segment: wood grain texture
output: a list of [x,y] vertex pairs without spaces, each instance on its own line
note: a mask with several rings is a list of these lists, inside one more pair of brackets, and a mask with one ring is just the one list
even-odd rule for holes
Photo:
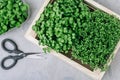
[[[60,59],[69,64],[75,68],[83,72],[94,79],[95,80],[101,80],[103,76],[105,73],[105,71],[101,72],[101,70],[99,69],[92,71],[79,64],[72,60],[60,53],[58,53],[53,50],[50,52],[50,53]],[[32,23],[25,36],[26,38],[32,42],[37,45],[41,48],[45,47],[47,46],[43,46],[38,44],[38,40],[36,38],[35,40],[36,34],[32,29],[32,27],[36,22],[39,18],[41,13],[43,12],[45,7],[46,7],[50,0],[46,0],[44,3],[44,4],[40,9],[38,13]],[[93,7],[101,10],[107,13],[116,17],[120,19],[120,16],[107,8],[99,4],[92,0],[85,0],[86,3]],[[120,42],[119,42],[116,47],[113,53],[114,57],[115,56],[120,46]],[[112,63],[111,56],[109,60],[108,58],[108,64],[105,65],[110,65],[111,61]]]
[[84,1],[92,6],[105,12],[118,18],[119,19],[120,19],[120,15],[119,15],[116,13],[107,8],[93,0],[84,0]]

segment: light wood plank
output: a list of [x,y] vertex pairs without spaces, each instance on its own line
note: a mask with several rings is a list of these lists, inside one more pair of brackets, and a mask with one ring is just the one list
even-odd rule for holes
[[[83,72],[87,75],[91,77],[95,80],[101,80],[104,74],[105,74],[105,70],[104,72],[100,72],[102,71],[99,69],[92,71],[79,64],[65,56],[60,53],[58,53],[53,50],[50,52],[50,53],[55,56],[67,63],[74,67],[75,68],[81,71],[82,72]],[[36,21],[39,19],[40,15],[44,10],[45,6],[46,7],[50,0],[46,0],[42,7],[40,9],[38,13],[32,23],[30,27],[25,35],[26,38],[41,48],[43,48],[47,46],[43,46],[38,44],[38,40],[36,38],[35,40],[36,34],[32,29],[32,26],[35,25]],[[85,2],[92,6],[101,10],[111,15],[113,15],[120,19],[120,16],[112,11],[101,5],[92,0],[85,0]],[[115,56],[120,46],[120,42],[119,42],[116,47],[113,53],[114,55]],[[111,59],[109,60],[107,65],[111,65],[109,64],[113,61]]]

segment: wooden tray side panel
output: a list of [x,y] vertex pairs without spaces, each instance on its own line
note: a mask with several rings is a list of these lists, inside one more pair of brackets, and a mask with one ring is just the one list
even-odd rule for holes
[[32,26],[35,25],[36,21],[37,21],[44,10],[46,6],[47,6],[50,1],[51,0],[45,0],[45,1],[42,6],[39,10],[36,16],[35,17],[35,18],[31,24],[31,25],[27,31],[25,35],[26,38],[30,40],[30,41],[38,44],[38,41],[35,39],[34,38],[36,37],[36,33],[32,30]]
[[116,13],[107,8],[102,5],[98,3],[93,0],[84,0],[85,2],[96,8],[105,12],[118,18],[119,19],[120,19],[120,15],[119,15]]
[[[53,50],[52,49],[51,54],[57,57],[67,63],[71,65],[82,72],[83,72],[87,75],[91,77],[95,80],[101,80],[105,73],[105,71],[103,72],[102,73],[99,69],[97,70],[92,71],[77,63],[65,56],[59,53],[57,53]],[[36,34],[32,29],[32,26],[35,25],[36,21],[39,19],[40,15],[44,10],[45,6],[46,7],[50,0],[45,0],[45,2],[42,7],[43,8],[40,8],[38,13],[32,23],[25,35],[25,37],[33,43],[40,47],[41,48],[45,47],[43,46],[38,44],[38,40],[36,38],[35,40]],[[103,11],[111,15],[113,15],[120,19],[120,16],[119,15],[115,13],[103,6],[99,4],[92,0],[85,0],[86,3],[90,5]],[[114,55],[114,57],[117,52],[120,46],[120,42],[119,42],[115,49],[113,53]],[[111,59],[108,64],[109,66],[112,61]]]

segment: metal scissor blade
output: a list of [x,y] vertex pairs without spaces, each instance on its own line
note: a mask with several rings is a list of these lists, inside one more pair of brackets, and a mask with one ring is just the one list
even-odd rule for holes
[[[37,55],[29,55],[31,56],[27,56],[27,58],[36,59],[41,59],[42,57]],[[43,57],[43,58],[44,58],[45,57]]]
[[[35,53],[30,53],[32,55],[30,55],[25,58],[37,59],[41,59],[42,58],[46,59],[45,55],[47,54],[43,53],[37,53],[39,54]],[[29,54],[29,53],[28,53],[28,54]]]

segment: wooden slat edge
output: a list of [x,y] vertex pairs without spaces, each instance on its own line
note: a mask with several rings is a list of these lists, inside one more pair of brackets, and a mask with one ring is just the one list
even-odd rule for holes
[[[56,52],[52,50],[51,54],[52,54],[60,59],[61,59],[67,63],[68,63],[74,67],[78,69],[89,76],[90,76],[96,80],[101,80],[103,76],[105,73],[106,72],[100,72],[99,70],[95,72],[96,71],[93,72],[79,64],[70,59],[63,55],[59,53],[56,53]],[[36,35],[34,31],[33,32],[32,27],[35,23],[37,19],[38,20],[40,16],[40,14],[44,11],[44,7],[48,5],[46,4],[48,4],[50,0],[46,0],[46,3],[45,1],[44,5],[39,11],[36,17],[28,30],[25,36],[25,37],[35,44],[41,48],[45,47],[44,46],[40,46],[38,43],[38,40],[35,39]],[[114,15],[120,19],[120,16],[117,14],[108,9],[101,5],[92,0],[85,0],[86,2],[95,7],[109,14]],[[114,54],[116,54],[119,48],[120,44],[116,47],[116,48],[114,52]],[[109,62],[109,66],[110,64],[112,60]]]
[[[39,18],[41,13],[44,11],[44,9],[50,1],[50,0],[45,0],[45,2],[43,3],[42,7],[39,9],[39,11],[38,11],[37,15],[35,16],[35,18],[30,26],[25,35],[25,37],[28,37],[29,35],[32,35],[34,38],[36,35],[35,32],[32,30],[32,26],[35,25],[36,22]],[[32,31],[32,32],[31,32]],[[31,34],[32,33],[32,34]]]
[[[83,66],[72,60],[60,53],[58,53],[53,50],[51,50],[50,54],[51,54],[56,57],[65,62],[66,63],[67,63],[73,67],[74,67],[82,72],[96,80],[98,80],[99,76],[99,75],[88,69]],[[36,39],[35,38],[35,37],[30,36],[26,38],[31,41],[33,43],[37,45],[38,47],[42,48],[46,47],[38,44],[38,40]]]
[[99,9],[105,12],[118,18],[119,19],[120,19],[120,15],[119,15],[116,13],[107,8],[93,0],[84,0],[85,2],[93,6],[94,7]]
[[52,50],[50,54],[52,54],[62,60],[70,65],[75,68],[79,70],[89,76],[96,80],[98,80],[99,76],[99,75],[90,70],[83,66],[72,60],[60,53],[56,53],[56,52]]
[[[116,46],[113,52],[113,55],[110,56],[108,60],[108,63],[105,65],[109,66],[110,66],[110,65],[117,53],[120,47],[120,41],[119,41]],[[105,70],[104,72],[100,72],[99,77],[99,79],[97,80],[101,80],[103,77],[105,73]]]
[[[116,13],[107,8],[93,0],[84,0],[86,3],[91,5],[92,6],[105,12],[116,17],[116,18],[120,19],[120,16]],[[113,52],[113,55],[111,55],[108,61],[107,65],[110,66],[110,65],[112,61],[111,57],[113,56],[113,58],[114,58],[120,47],[120,41],[119,41]],[[98,80],[101,80],[105,73],[105,70],[104,72],[100,72],[100,70],[97,71],[97,69],[95,73],[99,74],[100,76]]]
[[[98,80],[99,76],[99,75],[90,70],[75,62],[63,55],[59,53],[55,53],[52,49],[51,55],[52,54],[60,59],[61,59],[65,62],[68,63],[74,67],[78,69],[87,75],[91,77],[96,80]],[[26,38],[41,48],[42,48],[45,46],[41,46],[38,44],[38,40],[35,39],[36,35],[34,31],[33,32],[32,27],[35,23],[37,19],[38,20],[40,16],[40,14],[44,11],[44,7],[50,2],[48,1],[49,2],[45,2],[45,4],[39,11],[36,17],[29,28],[25,36]]]
[[111,59],[115,59],[114,58],[116,55],[120,47],[120,41],[119,41],[115,48],[113,52],[113,55],[110,56],[109,60],[107,65],[110,65],[113,60]]

